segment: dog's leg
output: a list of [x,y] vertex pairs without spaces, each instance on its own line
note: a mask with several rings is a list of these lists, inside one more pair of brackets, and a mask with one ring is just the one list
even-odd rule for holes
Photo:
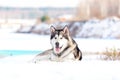
[[[73,51],[76,46],[76,44],[74,44],[66,50],[62,56],[61,54],[61,58],[63,58],[70,54],[72,51],[72,49]],[[73,54],[72,53],[72,55],[73,55]]]
[[37,55],[33,60],[34,63],[38,63],[40,61],[49,61],[50,59],[51,53],[53,52],[52,49],[50,49],[46,51]]

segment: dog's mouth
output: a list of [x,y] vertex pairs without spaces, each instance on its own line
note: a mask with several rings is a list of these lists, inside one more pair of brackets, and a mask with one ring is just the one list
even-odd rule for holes
[[62,46],[60,46],[59,42],[56,42],[55,45],[55,51],[58,55],[60,53]]
[[62,47],[63,46],[59,47],[56,47],[55,49],[57,53],[59,53]]

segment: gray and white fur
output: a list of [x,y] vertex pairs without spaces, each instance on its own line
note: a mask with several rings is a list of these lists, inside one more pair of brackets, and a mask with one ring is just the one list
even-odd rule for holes
[[72,61],[70,60],[75,61],[77,60],[78,61],[82,59],[82,53],[80,49],[78,47],[77,43],[71,38],[70,33],[67,26],[66,26],[62,29],[56,29],[55,27],[51,26],[50,29],[51,34],[50,38],[50,42],[52,47],[52,49],[47,50],[42,53],[39,54],[35,57],[34,62],[45,61],[49,61],[47,60],[52,61]]

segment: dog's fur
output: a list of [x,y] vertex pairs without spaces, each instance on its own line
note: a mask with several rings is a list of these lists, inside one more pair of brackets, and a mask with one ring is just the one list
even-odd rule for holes
[[56,29],[55,27],[51,26],[50,31],[51,33],[50,42],[52,46],[52,49],[47,50],[42,53],[41,53],[36,56],[34,61],[37,62],[37,61],[46,60],[58,61],[62,61],[77,60],[81,60],[82,58],[82,53],[78,47],[78,45],[76,43],[71,37],[67,26],[66,26],[62,29]]

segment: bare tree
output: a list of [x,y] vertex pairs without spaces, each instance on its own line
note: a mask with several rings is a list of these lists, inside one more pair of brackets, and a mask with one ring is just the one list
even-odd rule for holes
[[95,17],[100,19],[110,16],[120,16],[120,0],[81,0],[79,5],[78,6],[77,10],[77,14],[76,14],[78,19],[80,20],[84,20]]

